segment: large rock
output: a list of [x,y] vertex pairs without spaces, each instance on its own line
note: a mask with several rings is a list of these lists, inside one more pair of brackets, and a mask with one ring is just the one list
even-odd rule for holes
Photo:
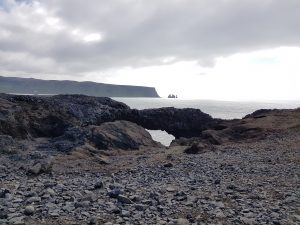
[[190,108],[179,109],[171,107],[167,107],[165,108],[151,109],[139,110],[132,110],[126,119],[136,123],[142,126],[147,129],[154,130],[164,130],[170,134],[174,135],[175,138],[186,137],[195,137],[200,136],[201,132],[209,128],[218,128],[221,120],[217,119],[214,119],[209,115],[205,113],[198,109],[194,109]]
[[119,118],[121,110],[129,109],[129,107],[124,104],[105,97],[94,97],[79,95],[61,95],[49,97],[31,96],[24,96],[0,94],[0,134],[10,135],[14,138],[47,137],[57,137],[63,135],[68,128],[75,126],[82,126],[94,124],[98,125],[104,122],[113,121]]
[[194,143],[194,144],[184,149],[184,153],[189,154],[198,154],[205,153],[205,152],[214,150],[214,148],[210,145],[205,144],[201,143]]
[[38,175],[42,173],[50,173],[52,172],[53,162],[52,158],[47,158],[42,160],[34,162],[32,166],[28,169],[28,174],[31,175]]
[[126,150],[131,149],[138,149],[142,146],[159,147],[163,146],[157,142],[153,141],[151,135],[142,127],[135,124],[131,122],[125,121],[116,121],[114,122],[110,122],[104,123],[99,126],[95,126],[91,127],[91,131],[92,135],[91,136],[90,141],[95,144],[96,147],[100,149],[122,149]]
[[190,145],[193,143],[202,143],[218,145],[230,142],[237,142],[254,141],[259,140],[264,138],[270,134],[276,132],[285,132],[289,130],[293,130],[298,133],[300,129],[300,108],[297,109],[285,109],[277,110],[279,109],[269,110],[264,109],[256,111],[246,116],[242,119],[228,120],[219,121],[217,127],[212,127],[202,131],[198,137],[190,138],[180,138],[172,142],[172,145]]
[[170,107],[168,108],[137,110],[130,108],[124,104],[105,97],[95,97],[79,95],[61,95],[49,97],[33,96],[21,96],[0,94],[0,134],[10,135],[14,138],[19,138],[23,139],[27,138],[46,137],[58,137],[63,135],[73,127],[85,127],[91,125],[100,125],[106,122],[112,122],[118,120],[126,120],[137,124],[147,129],[158,130],[164,130],[173,135],[177,138],[182,137],[190,137],[199,136],[203,130],[218,127],[220,120],[213,119],[212,117],[198,109],[178,109]]
[[246,116],[242,119],[238,119],[226,121],[222,121],[223,129],[209,129],[202,132],[201,137],[204,139],[209,140],[210,143],[215,144],[220,144],[228,142],[238,142],[251,141],[265,138],[265,137],[271,133],[278,132],[285,132],[289,130],[295,130],[297,133],[300,128],[300,108],[296,109],[285,109],[277,110],[279,109],[268,110],[266,109],[258,110]]
[[0,154],[3,153],[8,153],[6,154],[13,153],[17,152],[17,149],[21,147],[14,141],[14,140],[11,136],[7,135],[0,135]]
[[[177,139],[183,137],[188,138],[197,137],[203,140],[202,142],[214,144],[220,144],[230,141],[239,141],[262,138],[270,132],[291,129],[300,129],[300,109],[288,110],[260,110],[253,113],[240,120],[227,120],[215,119],[198,109],[178,109],[170,107],[166,108],[138,110],[130,108],[124,104],[105,97],[95,97],[79,95],[61,95],[49,97],[31,96],[18,96],[14,95],[0,94],[0,135],[8,135],[12,137],[21,139],[43,137],[51,138],[55,147],[60,151],[65,152],[72,150],[75,147],[84,144],[90,136],[90,126],[101,126],[105,123],[120,120],[130,121],[147,129],[156,130],[163,130],[175,136]],[[125,136],[117,135],[116,130],[112,136],[98,135],[101,142],[97,141],[97,146],[104,148],[109,148],[114,146],[126,149],[130,147],[136,148],[140,145],[153,145],[148,143],[148,135],[145,140],[133,138],[134,135]],[[114,127],[107,124],[101,128],[112,133]],[[120,126],[124,126],[122,132],[127,133],[126,123],[121,123]],[[139,132],[139,129],[132,129],[132,132]],[[134,140],[131,144],[129,139]],[[114,142],[109,145],[109,141]],[[93,128],[95,131],[99,128]],[[125,144],[120,144],[125,141]]]

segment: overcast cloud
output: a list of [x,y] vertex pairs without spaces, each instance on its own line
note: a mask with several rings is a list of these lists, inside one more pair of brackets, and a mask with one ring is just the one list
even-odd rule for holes
[[108,70],[127,67],[136,68],[169,64],[185,61],[195,61],[203,67],[213,67],[216,58],[229,56],[238,53],[269,49],[285,46],[300,46],[300,0],[294,0],[128,0],[52,0],[28,1],[0,0],[0,74],[9,76],[18,75],[39,74],[40,78],[49,78],[49,74],[75,76],[90,73],[96,73],[100,76]]

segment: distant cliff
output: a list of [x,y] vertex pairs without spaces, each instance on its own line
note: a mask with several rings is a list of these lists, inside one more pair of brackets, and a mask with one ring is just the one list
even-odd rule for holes
[[106,97],[159,97],[154,87],[133,86],[125,85],[117,85],[100,83],[90,82],[65,81],[51,80],[43,80],[28,78],[6,77],[0,76],[0,93],[7,93],[30,94],[47,94],[51,95],[58,94],[81,94],[93,96]]

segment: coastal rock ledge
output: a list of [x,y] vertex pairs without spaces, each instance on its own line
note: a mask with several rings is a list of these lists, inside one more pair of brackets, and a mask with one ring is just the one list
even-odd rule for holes
[[163,130],[175,136],[176,139],[185,138],[197,138],[213,144],[219,144],[230,141],[241,141],[249,139],[254,139],[263,137],[271,132],[287,129],[299,128],[299,114],[300,108],[292,110],[260,110],[253,113],[240,120],[228,120],[216,119],[198,109],[187,108],[179,109],[171,107],[141,110],[131,109],[124,104],[105,97],[95,97],[80,95],[59,95],[50,97],[30,96],[24,96],[0,94],[0,134],[19,139],[44,138],[51,138],[64,137],[74,128],[81,130],[81,132],[86,133],[89,126],[99,126],[107,122],[112,122],[120,120],[132,122],[146,129],[155,130]]
[[76,126],[83,127],[91,125],[100,125],[106,122],[112,122],[118,120],[126,120],[137,124],[147,129],[157,129],[164,130],[173,135],[177,138],[198,136],[204,130],[211,128],[216,129],[221,120],[213,119],[212,117],[198,109],[186,109],[166,108],[141,110],[131,109],[126,105],[108,98],[102,97],[94,97],[79,95],[60,95],[49,97],[27,96],[18,96],[14,95],[0,94],[1,117],[0,118],[0,134],[10,135],[14,138],[18,138],[57,137],[63,135],[68,128]]

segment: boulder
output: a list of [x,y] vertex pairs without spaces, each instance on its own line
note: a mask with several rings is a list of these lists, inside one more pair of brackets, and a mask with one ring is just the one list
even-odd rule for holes
[[131,122],[125,121],[117,121],[113,122],[109,122],[105,123],[99,126],[91,126],[91,135],[90,140],[97,148],[102,149],[113,149],[134,150],[138,149],[142,146],[153,147],[162,147],[162,145],[154,141],[148,131],[147,131],[142,127],[135,124]]
[[29,216],[34,214],[35,210],[36,209],[32,206],[26,206],[24,210],[24,214]]
[[184,153],[189,154],[197,154],[204,153],[206,151],[207,147],[206,145],[200,143],[196,144],[196,143],[192,145],[193,146],[187,147],[185,150],[184,148]]
[[52,172],[53,162],[52,158],[48,158],[46,159],[37,161],[32,164],[33,165],[29,167],[28,172],[29,175],[38,175],[44,173],[50,173]]
[[3,153],[9,154],[17,152],[18,147],[21,147],[19,146],[18,146],[17,142],[15,142],[13,138],[11,136],[7,135],[0,135],[0,154]]
[[41,173],[42,166],[41,163],[36,163],[30,167],[28,171],[29,174],[37,175]]

